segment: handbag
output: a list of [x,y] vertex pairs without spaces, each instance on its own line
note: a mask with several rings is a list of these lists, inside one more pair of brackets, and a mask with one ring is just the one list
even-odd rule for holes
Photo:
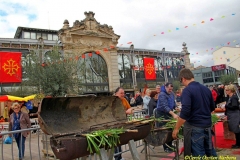
[[12,144],[12,137],[8,136],[6,139],[5,137],[4,144]]

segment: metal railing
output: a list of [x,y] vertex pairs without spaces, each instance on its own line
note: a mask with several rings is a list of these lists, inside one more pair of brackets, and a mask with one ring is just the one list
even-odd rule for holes
[[[50,136],[52,135],[47,135],[42,132],[39,126],[38,128],[32,128],[13,131],[0,131],[0,159],[3,160],[10,160],[19,159],[19,152],[17,146],[17,145],[13,136],[14,133],[18,133],[22,134],[24,132],[29,132],[29,134],[26,139],[25,144],[25,151],[24,160],[50,160],[54,159],[55,160],[57,159],[52,151],[50,144]],[[114,154],[115,155],[117,155],[130,151],[129,148],[128,144],[122,146],[122,151]],[[90,155],[86,157],[85,158],[89,160],[98,160],[99,156],[96,154],[92,155]],[[12,138],[13,142],[10,144],[4,144],[4,140],[9,136]],[[142,140],[140,140],[135,142],[137,148],[143,146],[144,144]],[[81,160],[82,158],[80,157],[75,160]]]

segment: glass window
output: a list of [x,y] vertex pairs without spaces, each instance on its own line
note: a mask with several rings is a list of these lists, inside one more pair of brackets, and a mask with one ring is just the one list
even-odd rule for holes
[[58,40],[58,36],[57,35],[53,35],[53,40]]
[[31,39],[36,39],[36,33],[32,32],[31,33]]
[[53,38],[52,39],[52,34],[48,34],[48,40],[52,40]]
[[226,54],[226,51],[223,51],[223,54]]
[[30,39],[30,32],[24,32],[24,38],[26,38]]
[[37,33],[37,37],[35,38],[39,39],[41,37],[41,33]]
[[43,33],[42,34],[42,38],[45,40],[47,40],[47,34]]
[[[104,59],[100,56],[92,52],[91,56],[89,56],[89,53],[85,53],[85,54],[84,58],[80,58],[78,64],[79,72],[78,70],[79,78],[79,82],[83,85],[87,83],[89,84],[87,88],[87,91],[92,91],[99,90],[95,87],[91,87],[97,85],[93,83],[108,83],[108,74],[107,65]],[[108,86],[103,89],[103,90],[107,89],[108,91]]]
[[227,58],[227,62],[230,62],[230,60],[231,59]]
[[203,73],[203,78],[213,77],[212,76],[212,72],[206,72],[208,73]]

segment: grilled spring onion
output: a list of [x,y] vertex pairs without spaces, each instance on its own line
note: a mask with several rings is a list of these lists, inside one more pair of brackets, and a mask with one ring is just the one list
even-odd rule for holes
[[100,148],[107,147],[111,148],[115,146],[117,146],[118,143],[120,143],[119,136],[119,134],[121,134],[125,132],[126,131],[122,128],[116,128],[114,129],[110,129],[94,131],[94,132],[87,134],[85,134],[85,135],[87,139],[88,146],[87,150],[91,153],[94,153],[94,151],[99,154],[100,152]]
[[[174,130],[174,128],[177,122],[178,121],[173,118],[172,118],[168,120],[170,121],[168,122],[164,125],[164,127],[168,128],[172,128],[170,129]],[[182,139],[180,138],[183,138],[183,126],[181,126],[179,130],[178,137],[178,138]]]

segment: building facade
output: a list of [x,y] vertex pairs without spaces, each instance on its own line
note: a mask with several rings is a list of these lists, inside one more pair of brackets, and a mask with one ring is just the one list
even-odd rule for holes
[[194,75],[195,81],[196,81],[206,86],[218,85],[221,84],[220,79],[221,76],[224,75],[232,75],[236,76],[236,69],[232,67],[228,66],[227,66],[224,64],[220,65],[216,65],[211,67],[207,67],[201,66],[199,68],[192,70],[192,71]]
[[[120,86],[129,91],[133,91],[141,89],[146,85],[151,88],[158,84],[165,83],[163,82],[178,80],[178,74],[181,69],[185,67],[191,69],[189,54],[185,43],[182,44],[183,50],[179,52],[166,51],[165,48],[158,50],[139,49],[134,47],[132,44],[130,48],[121,47],[117,47],[120,36],[114,33],[113,27],[105,24],[103,25],[96,21],[94,12],[85,12],[85,19],[81,20],[82,21],[76,20],[71,27],[67,19],[65,20],[61,29],[59,30],[51,30],[34,28],[18,27],[14,38],[0,38],[0,51],[22,52],[22,60],[32,50],[41,48],[42,51],[40,56],[43,62],[47,52],[51,51],[54,46],[57,45],[61,48],[61,53],[65,57],[71,57],[75,56],[79,57],[78,63],[80,64],[84,63],[86,65],[84,74],[87,79],[79,76],[81,89],[82,93],[110,93]],[[156,80],[146,80],[144,73],[143,57],[154,58],[154,62],[156,74]],[[8,86],[13,84],[2,84],[2,86]]]
[[235,47],[221,47],[221,48],[217,50],[212,53],[213,55],[214,65],[226,64],[228,66],[235,68],[240,71],[240,62],[239,64],[240,56],[240,48],[238,43]]

